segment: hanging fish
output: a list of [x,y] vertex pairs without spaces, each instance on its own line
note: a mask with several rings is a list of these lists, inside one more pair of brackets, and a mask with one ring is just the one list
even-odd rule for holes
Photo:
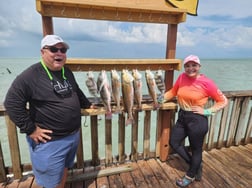
[[145,75],[146,79],[146,83],[147,83],[149,93],[153,100],[153,105],[154,109],[160,108],[159,107],[159,105],[157,100],[156,83],[154,78],[154,74],[149,70],[146,70]]
[[133,78],[134,78],[133,82],[134,90],[134,99],[137,104],[137,107],[139,111],[142,111],[142,82],[141,78],[142,80],[142,75],[140,73],[137,69],[133,69],[132,72]]
[[112,118],[111,103],[111,89],[110,85],[108,81],[107,75],[105,70],[102,70],[99,74],[97,81],[98,91],[99,95],[100,93],[100,98],[101,98],[106,110],[106,114],[105,115],[106,119],[110,119]]
[[165,84],[162,72],[162,70],[159,70],[155,72],[155,76],[154,76],[157,87],[161,94],[160,95],[158,98],[158,101],[163,101],[163,97],[165,92]]
[[115,70],[111,70],[111,75],[112,95],[114,100],[116,104],[116,108],[115,112],[118,113],[120,113],[121,110],[120,105],[120,98],[121,82],[120,77],[117,71]]
[[135,123],[134,122],[133,113],[134,97],[134,93],[133,82],[134,78],[133,77],[128,71],[129,70],[122,70],[122,91],[123,101],[124,109],[128,114],[128,116],[125,124],[127,125]]
[[86,83],[85,81],[87,87],[90,94],[96,98],[98,97],[98,91],[97,84],[95,80],[94,75],[92,71],[88,71],[87,74],[87,78]]

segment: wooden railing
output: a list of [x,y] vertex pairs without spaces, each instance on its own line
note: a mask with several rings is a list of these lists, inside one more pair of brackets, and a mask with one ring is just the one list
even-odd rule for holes
[[[161,105],[160,109],[154,111],[151,103],[147,101],[143,106],[143,110],[140,112],[135,111],[134,117],[136,122],[134,126],[125,127],[125,113],[113,114],[113,117],[117,119],[116,123],[111,120],[104,120],[104,125],[98,125],[100,122],[99,117],[105,114],[103,107],[96,109],[90,109],[82,110],[82,115],[88,117],[90,121],[90,130],[89,134],[91,139],[91,159],[85,159],[84,156],[85,149],[88,144],[84,144],[82,139],[79,146],[75,168],[83,168],[93,166],[105,165],[106,166],[116,163],[122,163],[128,160],[135,160],[159,157],[159,145],[161,134],[160,123],[159,118],[163,111],[170,111],[175,115],[172,119],[166,119],[174,124],[176,117],[177,106],[176,103],[170,102]],[[251,102],[252,90],[248,91],[242,91],[224,92],[229,101],[229,105],[215,115],[209,118],[209,131],[205,139],[204,150],[210,150],[214,148],[228,147],[236,145],[251,143],[252,139],[252,100]],[[1,106],[0,116],[4,116],[6,120],[6,129],[8,132],[8,139],[12,165],[8,166],[5,166],[4,158],[6,153],[2,151],[1,143],[0,146],[0,182],[6,181],[7,175],[12,173],[17,180],[22,177],[23,172],[31,170],[31,164],[25,164],[21,163],[20,145],[24,143],[20,143],[16,127],[6,114],[4,108]],[[99,126],[104,126],[104,132],[98,132]],[[112,129],[117,129],[117,135],[112,134]],[[106,141],[99,144],[99,139],[103,139]],[[99,152],[99,148],[105,148],[103,152]],[[83,133],[83,127],[82,125],[81,136]],[[129,139],[126,139],[126,135],[129,135]],[[130,140],[128,144],[125,140]],[[118,148],[114,152],[113,148]],[[212,103],[210,99],[208,103]],[[139,131],[141,127],[143,131]]]

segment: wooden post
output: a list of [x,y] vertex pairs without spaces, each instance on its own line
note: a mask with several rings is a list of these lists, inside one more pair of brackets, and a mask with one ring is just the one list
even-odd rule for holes
[[52,17],[44,16],[42,16],[42,22],[43,36],[50,34],[53,34],[54,33],[53,28],[53,22]]
[[99,165],[100,161],[99,163],[98,145],[98,127],[97,116],[93,116],[89,117],[91,118],[91,140],[92,156],[92,164],[95,166]]
[[113,162],[112,157],[112,120],[110,119],[105,119],[105,157],[106,161],[105,159],[106,165],[112,164],[111,163]]
[[0,142],[0,182],[6,182],[7,178],[6,175],[8,174],[6,174],[4,161],[2,149],[1,144],[1,139]]
[[10,149],[12,165],[14,177],[16,179],[21,179],[22,177],[21,161],[20,152],[18,141],[17,130],[15,125],[10,119],[8,115],[5,115],[5,117],[8,133],[8,137]]
[[76,153],[77,161],[77,168],[84,168],[84,158],[83,143],[82,132],[82,128],[80,128],[80,141],[78,146],[77,155]]
[[[167,159],[169,152],[170,146],[169,148],[169,143],[170,133],[171,123],[170,119],[171,119],[173,114],[172,111],[166,110],[168,111],[162,111],[162,114],[160,119],[161,121],[161,128],[160,147],[160,160],[163,161],[167,160]],[[176,49],[177,33],[177,24],[169,24],[168,27],[167,37],[167,41],[166,58],[169,59],[175,58]],[[174,70],[169,70],[165,72],[165,78],[166,88],[167,90],[171,88],[173,84]]]

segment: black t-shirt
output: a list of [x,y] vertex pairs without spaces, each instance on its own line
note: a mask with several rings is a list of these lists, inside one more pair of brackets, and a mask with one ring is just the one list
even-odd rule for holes
[[[13,82],[6,96],[4,105],[8,114],[12,120],[20,129],[21,133],[31,134],[35,129],[35,124],[42,128],[52,130],[53,132],[51,136],[54,138],[68,135],[79,128],[81,124],[81,108],[88,108],[91,104],[80,89],[75,79],[73,74],[69,69],[65,67],[65,76],[67,81],[62,78],[62,71],[49,71],[53,77],[54,85],[40,63],[36,63],[20,74]],[[70,91],[69,95],[62,97],[54,91],[55,82],[59,85],[64,87],[67,86]],[[29,110],[26,109],[27,102],[29,106]]]

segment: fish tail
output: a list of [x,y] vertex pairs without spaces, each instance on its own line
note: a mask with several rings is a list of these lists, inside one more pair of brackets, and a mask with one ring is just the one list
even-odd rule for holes
[[120,106],[117,106],[114,112],[114,113],[119,114],[122,112]]
[[131,124],[132,126],[134,122],[134,119],[132,118],[128,118],[125,123],[126,127],[127,126]]
[[156,110],[160,108],[160,105],[157,103],[153,103],[153,107],[155,111]]
[[105,115],[105,119],[109,120],[112,119],[112,112],[107,112]]
[[142,105],[140,103],[137,107],[137,111],[140,112],[142,112]]

